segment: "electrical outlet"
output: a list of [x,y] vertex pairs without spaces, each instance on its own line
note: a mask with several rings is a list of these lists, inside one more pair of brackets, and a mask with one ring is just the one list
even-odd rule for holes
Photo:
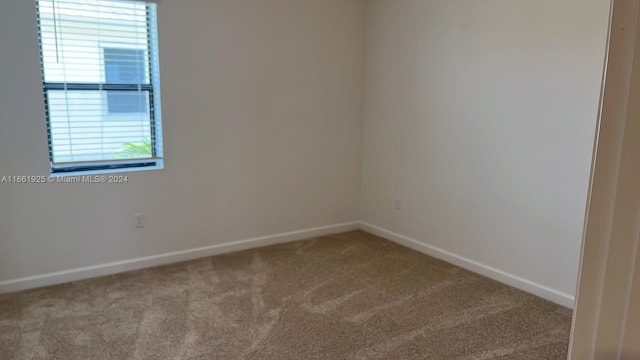
[[401,211],[402,206],[402,202],[400,198],[398,197],[396,197],[395,200],[395,209],[399,211],[400,209]]
[[144,214],[140,213],[135,215],[135,228],[139,229],[144,228]]

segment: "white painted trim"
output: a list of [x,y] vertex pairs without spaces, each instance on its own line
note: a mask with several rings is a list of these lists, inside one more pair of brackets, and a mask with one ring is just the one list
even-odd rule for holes
[[444,250],[366,222],[360,221],[360,228],[363,230],[392,241],[425,254],[445,261],[468,270],[540,297],[569,308],[573,308],[574,304],[574,297],[556,290],[547,287],[495,268]]
[[201,258],[266,246],[361,229],[420,252],[443,260],[471,271],[549,300],[564,306],[573,307],[574,298],[568,295],[494,268],[393,232],[366,222],[350,222],[278,234],[198,248],[115,262],[10,280],[0,282],[0,294],[53,285],[131,271]]
[[146,268],[185,261],[266,246],[345,232],[359,229],[359,222],[350,222],[337,224],[260,237],[244,240],[180,251],[121,261],[39,275],[4,281],[0,282],[0,294],[47,286],[81,280]]
[[569,360],[619,359],[624,348],[625,326],[628,297],[628,286],[632,284],[635,243],[637,239],[637,202],[640,195],[637,184],[640,172],[637,162],[639,129],[637,125],[637,115],[640,110],[634,100],[640,90],[638,79],[640,64],[640,36],[638,0],[613,0],[610,18],[609,38],[598,131],[583,241],[579,280],[569,348]]

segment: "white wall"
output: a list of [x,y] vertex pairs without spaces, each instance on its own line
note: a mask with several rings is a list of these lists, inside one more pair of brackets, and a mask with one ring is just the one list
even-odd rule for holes
[[[581,238],[606,41],[609,0],[486,0],[370,0],[367,9],[366,89],[361,207],[361,217],[366,222],[503,272],[569,299],[574,295],[580,254]],[[402,210],[394,210],[394,199],[398,195],[402,201]]]
[[[165,163],[165,170],[129,173],[129,183],[116,185],[72,184],[18,185],[0,183],[0,282],[30,276],[303,229],[358,220],[359,167],[364,43],[364,0],[187,0],[163,1],[158,7]],[[0,9],[0,176],[48,175],[46,133],[41,85],[34,1],[1,0]],[[146,214],[146,229],[134,230],[133,215],[141,212]]]

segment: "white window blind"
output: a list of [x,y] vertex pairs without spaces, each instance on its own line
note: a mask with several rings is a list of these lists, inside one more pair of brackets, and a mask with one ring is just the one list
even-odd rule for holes
[[159,95],[159,79],[155,4],[146,2],[115,0],[37,0],[43,84],[47,117],[49,152],[52,172],[71,172],[131,167],[158,166],[162,158]]

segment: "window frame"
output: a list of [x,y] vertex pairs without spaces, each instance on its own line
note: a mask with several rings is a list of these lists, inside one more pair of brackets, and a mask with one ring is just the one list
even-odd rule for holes
[[[158,54],[157,25],[157,10],[155,6],[155,1],[140,1],[145,4],[147,40],[146,49],[148,56],[144,67],[145,77],[148,76],[149,82],[137,84],[115,83],[108,83],[106,77],[106,67],[104,56],[104,49],[111,48],[119,48],[113,44],[104,43],[99,45],[102,58],[104,83],[50,82],[46,82],[43,52],[42,34],[39,5],[40,1],[36,0],[38,38],[41,58],[41,76],[43,89],[50,170],[51,176],[80,175],[119,172],[164,169],[162,146],[161,114],[160,107],[160,74]],[[151,151],[151,156],[143,158],[101,160],[89,161],[55,162],[53,145],[48,92],[52,90],[73,91],[92,91],[105,92],[107,96],[109,91],[133,91],[148,95],[147,109],[149,114]],[[107,108],[105,116],[113,115],[118,116],[127,113],[110,113]]]

